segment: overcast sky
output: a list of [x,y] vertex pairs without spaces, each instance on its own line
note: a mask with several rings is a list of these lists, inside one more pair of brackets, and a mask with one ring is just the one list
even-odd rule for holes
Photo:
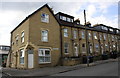
[[81,24],[84,24],[84,17],[83,13],[84,9],[86,10],[87,20],[88,21],[90,21],[92,25],[97,24],[104,24],[113,27],[118,28],[118,0],[75,0],[57,0],[55,3],[55,0],[29,0],[29,2],[27,1],[21,0],[17,0],[17,2],[14,1],[16,0],[2,0],[0,3],[0,45],[10,45],[10,32],[26,17],[45,4],[48,3],[49,6],[53,8],[54,12],[54,13],[61,12],[66,13],[75,17],[75,19],[79,18],[81,22]]

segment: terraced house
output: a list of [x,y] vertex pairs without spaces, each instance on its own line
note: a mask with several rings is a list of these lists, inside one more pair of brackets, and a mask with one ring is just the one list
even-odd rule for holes
[[[87,49],[88,50],[89,54],[87,55],[96,57],[98,58],[93,60],[99,60],[101,55],[107,53],[105,54],[110,54],[110,52],[117,51],[115,52],[120,52],[120,30],[101,24],[96,24],[95,26],[91,26],[91,23],[89,22],[88,21],[86,25],[83,25],[81,24],[79,19],[74,19],[74,16],[69,15],[61,12],[59,12],[56,14],[54,14],[52,9],[46,4],[24,19],[11,33],[11,50],[9,54],[9,62],[8,66],[12,67],[13,68],[21,68],[26,69],[44,67],[48,66],[65,65],[73,65],[82,63],[83,56],[84,57],[86,57],[87,53]],[[89,34],[88,35],[88,49],[86,47],[86,34]],[[86,26],[88,33],[85,32],[85,26]]]

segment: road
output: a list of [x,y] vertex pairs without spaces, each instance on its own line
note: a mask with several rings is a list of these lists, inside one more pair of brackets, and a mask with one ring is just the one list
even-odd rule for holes
[[51,75],[54,76],[118,76],[118,62],[111,62],[103,64],[102,64],[90,67],[79,69],[75,70],[62,73]]

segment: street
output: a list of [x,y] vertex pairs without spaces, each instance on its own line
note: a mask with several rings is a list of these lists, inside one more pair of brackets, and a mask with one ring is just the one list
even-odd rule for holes
[[80,69],[66,72],[62,73],[60,73],[52,75],[53,76],[118,76],[118,62],[110,62],[108,63],[102,64],[90,67]]

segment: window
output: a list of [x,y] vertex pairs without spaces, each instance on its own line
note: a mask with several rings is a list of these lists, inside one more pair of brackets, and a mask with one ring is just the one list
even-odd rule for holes
[[66,17],[64,16],[60,16],[60,19],[66,21]]
[[24,43],[24,30],[21,34],[21,42]]
[[78,47],[76,45],[74,48],[75,52],[75,56],[78,56]]
[[104,40],[106,40],[106,34],[104,34]]
[[89,39],[91,39],[91,33],[89,31],[89,35],[88,33],[89,36]]
[[42,38],[41,36],[42,40],[41,38],[42,41],[47,42],[48,40],[48,31],[46,30],[42,30]]
[[112,32],[113,32],[113,29],[108,29]]
[[85,43],[82,44],[82,50],[81,48],[82,52],[82,53],[86,53],[86,50]]
[[20,64],[24,64],[24,49],[21,49],[20,52]]
[[15,38],[16,40],[16,44],[18,44],[19,35],[18,37],[18,34]]
[[68,18],[67,16],[67,21],[70,22],[71,22],[71,18]]
[[10,47],[5,46],[1,46],[1,48],[0,49],[5,51],[9,51],[10,49]]
[[85,32],[83,31],[81,31],[82,37],[82,39],[85,39]]
[[108,45],[106,43],[105,45],[106,51],[108,49]]
[[107,31],[108,30],[107,27],[102,26],[102,29]]
[[66,27],[64,30],[64,37],[68,37],[68,29]]
[[94,39],[97,39],[97,35],[98,34],[94,33]]
[[96,52],[100,51],[99,50],[99,46],[100,45],[96,44],[95,45]]
[[75,30],[74,29],[73,34],[74,39],[78,38],[77,37],[77,31]]
[[92,48],[92,44],[90,44],[89,47],[90,53],[93,53]]
[[103,35],[99,34],[100,38],[100,40],[102,40],[102,36]]
[[114,41],[114,36],[112,34],[112,41]]
[[119,30],[116,30],[117,33],[119,33]]
[[49,23],[49,15],[44,13],[42,13],[41,16],[41,21],[44,22]]
[[115,48],[115,45],[113,45],[113,48]]
[[38,62],[41,63],[51,63],[51,57],[50,50],[48,49],[39,49],[38,52],[39,59]]
[[69,45],[70,44],[66,43],[64,45],[64,53],[68,53]]

